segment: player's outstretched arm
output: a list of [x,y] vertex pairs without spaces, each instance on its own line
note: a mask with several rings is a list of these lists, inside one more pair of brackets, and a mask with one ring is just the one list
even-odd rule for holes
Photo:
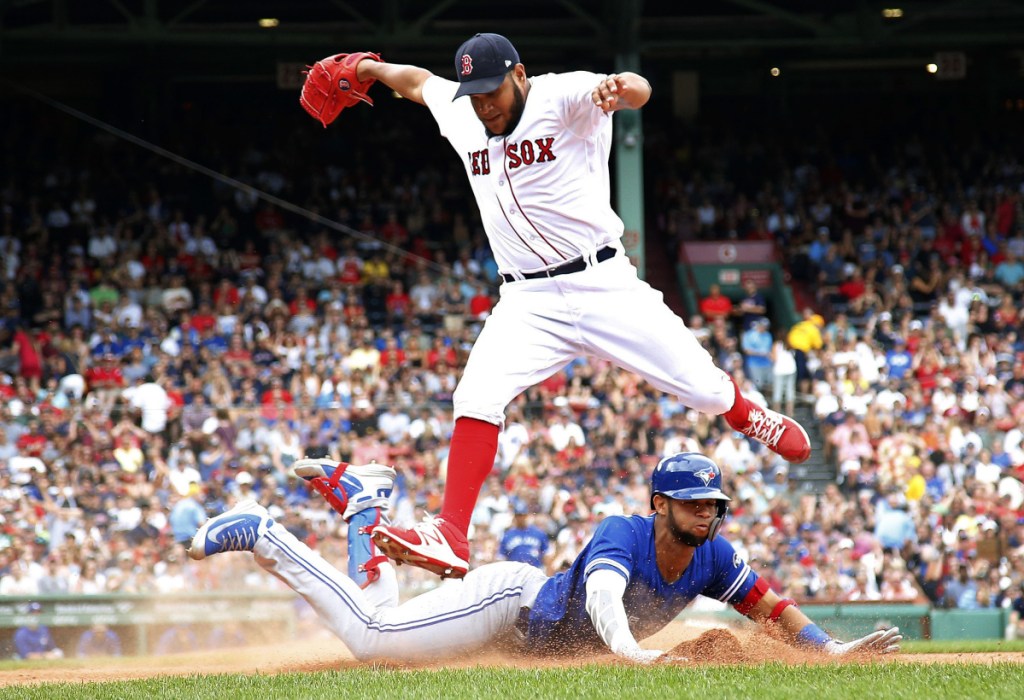
[[593,103],[605,112],[612,112],[624,109],[638,109],[644,106],[650,98],[652,89],[648,81],[638,74],[631,72],[625,72],[609,75],[599,82],[592,92]]
[[881,654],[899,652],[902,639],[898,627],[877,631],[858,639],[848,642],[844,642],[834,639],[815,624],[789,599],[783,599],[769,588],[748,614],[751,619],[764,624],[775,624],[787,641],[796,646],[812,647],[831,654],[840,655],[855,653],[877,653]]
[[646,664],[652,663],[664,655],[663,651],[642,649],[636,641],[628,625],[628,619],[622,602],[627,582],[621,574],[603,568],[590,574],[586,582],[586,610],[598,634],[613,653],[630,661]]
[[423,68],[411,65],[390,63],[381,61],[362,60],[357,67],[357,76],[360,80],[375,79],[385,84],[404,98],[423,105],[422,88],[427,79],[434,74]]

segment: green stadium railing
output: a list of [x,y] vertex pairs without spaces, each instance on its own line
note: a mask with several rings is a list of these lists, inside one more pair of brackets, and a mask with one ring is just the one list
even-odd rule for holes
[[[863,636],[883,627],[898,626],[907,639],[955,640],[974,639],[982,640],[1003,639],[1010,611],[998,609],[968,610],[952,610],[936,609],[926,604],[902,604],[867,602],[863,603],[819,604],[803,604],[800,608],[810,619],[837,638],[849,640]],[[719,611],[685,610],[678,619],[683,622],[710,618],[729,624],[747,620],[731,608]]]
[[[293,638],[296,621],[296,596],[289,592],[196,592],[170,595],[122,594],[0,597],[0,630],[7,631],[36,621],[49,627],[67,654],[69,641],[72,651],[79,631],[95,624],[104,624],[111,628],[130,631],[136,654],[150,654],[153,631],[172,625],[191,625],[199,629],[230,622],[259,627],[263,633],[275,630],[287,638]],[[31,602],[39,602],[43,610],[38,613],[27,612]]]

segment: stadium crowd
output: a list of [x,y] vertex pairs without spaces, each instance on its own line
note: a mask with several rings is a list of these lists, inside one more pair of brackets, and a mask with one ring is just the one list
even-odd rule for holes
[[[352,463],[385,462],[399,470],[391,519],[408,523],[439,509],[452,421],[450,398],[468,350],[497,296],[498,278],[457,162],[427,153],[405,165],[384,156],[372,170],[363,164],[370,149],[413,139],[406,124],[381,127],[345,164],[328,162],[303,174],[287,155],[309,147],[311,127],[290,132],[288,149],[235,135],[238,156],[220,167],[249,186],[212,182],[115,140],[57,124],[50,144],[31,137],[24,114],[8,117],[7,140],[23,149],[23,167],[2,184],[0,370],[0,595],[127,593],[280,586],[242,557],[220,557],[195,567],[182,549],[201,521],[252,493],[292,530],[333,561],[345,556],[340,518],[288,471],[292,461],[315,448]],[[761,139],[721,143],[693,132],[684,154],[654,165],[652,226],[673,255],[681,241],[695,239],[773,240],[796,255],[788,269],[812,300],[795,326],[782,328],[755,286],[740,300],[705,299],[690,324],[720,365],[745,376],[745,388],[790,413],[797,404],[812,408],[838,479],[820,494],[804,490],[775,455],[600,360],[580,360],[518,398],[510,407],[494,471],[474,513],[474,566],[499,556],[501,538],[522,513],[551,540],[541,565],[554,571],[571,561],[602,517],[648,511],[648,477],[660,456],[684,450],[705,452],[721,465],[734,503],[724,532],[777,591],[802,602],[913,601],[966,609],[1024,606],[1024,352],[1020,337],[1024,268],[1024,150],[914,139],[854,157],[823,139],[789,147]],[[292,200],[358,233],[349,235],[266,203],[258,190]],[[426,571],[399,568],[407,592],[437,583]],[[232,134],[224,134],[212,157],[231,152]]]

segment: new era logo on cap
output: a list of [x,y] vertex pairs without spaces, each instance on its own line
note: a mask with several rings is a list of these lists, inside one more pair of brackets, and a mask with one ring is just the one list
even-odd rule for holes
[[503,81],[506,74],[520,62],[518,53],[509,40],[501,35],[489,33],[480,33],[467,40],[457,51],[455,57],[456,76],[460,84],[455,98],[470,94],[480,94],[490,92],[498,88]]

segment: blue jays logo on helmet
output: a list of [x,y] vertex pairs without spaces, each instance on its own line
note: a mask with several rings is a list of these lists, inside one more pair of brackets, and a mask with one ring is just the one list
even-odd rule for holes
[[702,480],[706,487],[716,475],[715,469],[707,468],[701,470],[694,473],[694,475]]
[[731,500],[721,491],[722,481],[720,469],[712,460],[699,453],[678,453],[661,460],[653,472],[651,483],[652,504],[653,509],[653,495],[659,493],[669,498],[680,500],[714,499],[722,501]]

